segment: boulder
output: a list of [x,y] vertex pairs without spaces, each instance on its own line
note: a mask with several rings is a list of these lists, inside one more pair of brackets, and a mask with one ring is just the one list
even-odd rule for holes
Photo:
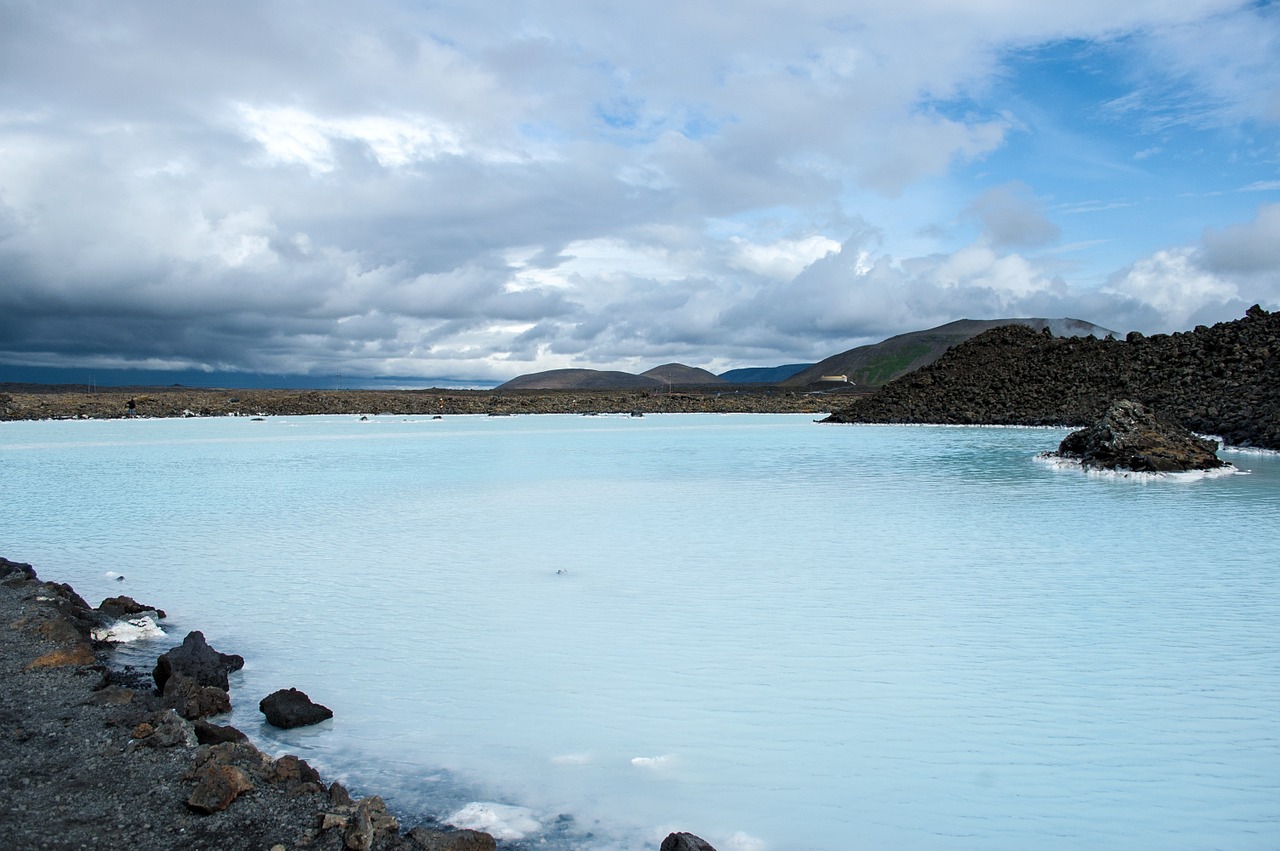
[[42,582],[40,586],[39,600],[49,604],[56,613],[86,641],[90,638],[94,629],[103,625],[110,620],[95,610],[66,583]]
[[195,812],[210,814],[225,810],[241,793],[249,791],[254,788],[247,774],[241,769],[235,766],[210,763],[203,767],[196,779],[196,785],[186,805]]
[[682,832],[669,834],[663,841],[660,847],[660,851],[716,851],[713,847],[698,836]]
[[173,674],[165,682],[163,693],[165,705],[173,709],[182,717],[191,720],[228,713],[232,709],[228,692],[216,686],[210,685],[201,685],[195,678],[180,674]]
[[0,582],[15,585],[37,580],[36,572],[31,564],[16,562],[0,557]]
[[241,731],[231,725],[217,725],[201,719],[193,719],[193,726],[196,738],[199,744],[206,745],[212,745],[224,743],[247,741],[247,736]]
[[243,656],[220,653],[209,646],[200,630],[188,633],[181,645],[166,652],[159,657],[153,675],[158,690],[164,691],[166,682],[174,674],[181,674],[193,679],[202,686],[214,686],[224,691],[229,691],[228,673],[242,669],[244,665]]
[[97,608],[97,612],[117,620],[126,620],[141,615],[154,614],[159,619],[165,618],[165,613],[161,610],[146,606],[127,596],[118,596],[103,600]]
[[352,806],[339,807],[337,812],[325,812],[321,814],[320,827],[322,831],[336,830],[340,833],[344,848],[348,851],[370,851],[377,844],[380,848],[388,837],[398,837],[399,825],[397,819],[388,812],[382,799],[377,796],[365,798]]
[[1058,456],[1079,460],[1086,468],[1162,473],[1214,469],[1227,465],[1216,456],[1217,442],[1198,437],[1182,426],[1162,419],[1146,406],[1130,400],[1122,400],[1110,405],[1100,419],[1092,425],[1068,435],[1061,443],[1058,450]]
[[308,782],[320,784],[322,779],[318,771],[303,759],[291,754],[287,754],[277,758],[272,767],[271,778],[276,781],[291,781]]
[[193,728],[190,723],[184,720],[171,711],[161,711],[149,714],[145,720],[135,726],[131,734],[135,746],[154,748],[193,747],[198,743]]
[[418,826],[407,832],[406,836],[416,847],[428,851],[496,851],[496,842],[493,836],[487,833],[470,829],[452,830],[435,829],[424,826]]
[[327,797],[327,791],[319,772],[302,759],[292,754],[287,754],[274,761],[266,775],[267,781],[274,784],[283,784],[287,797],[293,797],[304,795],[321,795]]
[[276,691],[260,701],[259,707],[270,724],[279,728],[288,729],[315,724],[333,717],[333,711],[322,705],[312,702],[305,693],[294,688],[289,688]]
[[188,780],[198,779],[209,765],[234,766],[244,771],[251,781],[266,783],[273,781],[275,760],[261,751],[246,739],[203,746],[197,749],[193,766],[186,776]]

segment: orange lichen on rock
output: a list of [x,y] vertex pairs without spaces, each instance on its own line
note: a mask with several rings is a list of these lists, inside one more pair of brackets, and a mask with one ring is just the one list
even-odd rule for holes
[[26,665],[23,669],[29,671],[38,669],[75,666],[83,666],[96,664],[97,660],[91,648],[85,644],[78,644],[69,647],[61,648],[42,655]]

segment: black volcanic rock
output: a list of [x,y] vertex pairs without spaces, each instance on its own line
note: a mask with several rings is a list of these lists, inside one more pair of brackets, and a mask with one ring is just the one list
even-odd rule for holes
[[333,717],[333,712],[328,707],[312,702],[305,693],[294,688],[278,690],[260,701],[259,707],[271,725],[284,729],[289,729],[312,725]]
[[238,655],[220,653],[208,645],[201,631],[191,631],[184,639],[182,645],[171,649],[159,657],[153,675],[158,690],[164,692],[166,684],[171,676],[180,675],[190,678],[201,686],[215,687],[225,692],[229,690],[228,674],[244,667],[244,658]]
[[17,584],[36,581],[36,573],[31,564],[16,562],[0,557],[0,581]]
[[119,596],[105,599],[97,606],[97,611],[111,618],[122,620],[145,614],[153,614],[160,619],[166,618],[164,611],[139,603],[129,596]]
[[1100,419],[1112,402],[1126,399],[1143,403],[1167,419],[1197,433],[1219,436],[1228,444],[1280,450],[1280,312],[1270,313],[1254,305],[1242,319],[1169,335],[1130,334],[1126,339],[1061,338],[1014,324],[985,332],[953,348],[935,362],[885,385],[873,396],[861,398],[827,418],[826,422],[1058,425],[1083,426]]
[[670,834],[661,842],[660,851],[716,851],[711,845],[696,835],[689,833],[680,832]]
[[1114,337],[1114,332],[1085,321],[1069,318],[1007,318],[987,320],[962,319],[929,329],[897,335],[875,344],[860,346],[829,357],[787,378],[783,383],[788,386],[806,386],[816,384],[824,375],[844,375],[856,385],[871,388],[878,387],[936,361],[947,351],[984,332],[1007,325],[1021,325],[1038,332],[1047,332],[1058,337]]
[[414,843],[414,847],[423,851],[494,851],[496,843],[492,835],[474,830],[435,829],[424,826],[418,826],[407,832],[406,837]]
[[1061,442],[1057,455],[1066,458],[1078,459],[1086,468],[1121,470],[1140,472],[1177,472],[1212,469],[1227,465],[1216,456],[1217,442],[1198,437],[1183,427],[1160,419],[1146,406],[1126,399],[1113,404],[1096,423],[1069,435]]
[[196,738],[199,743],[208,745],[232,742],[243,742],[248,741],[247,736],[241,731],[231,725],[217,725],[201,719],[194,719],[193,726]]

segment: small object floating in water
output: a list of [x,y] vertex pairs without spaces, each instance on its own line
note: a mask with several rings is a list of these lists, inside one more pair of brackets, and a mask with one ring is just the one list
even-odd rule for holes
[[564,568],[561,568],[556,571],[557,576],[558,575],[566,575],[568,572],[568,570]]
[[361,422],[368,421],[368,416],[361,415],[360,420]]
[[640,756],[632,758],[630,762],[632,765],[643,768],[656,768],[661,767],[670,762],[672,757],[668,755],[660,755],[658,756]]

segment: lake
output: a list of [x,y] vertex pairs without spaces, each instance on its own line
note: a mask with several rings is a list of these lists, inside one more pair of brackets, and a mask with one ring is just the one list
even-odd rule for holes
[[[357,794],[381,794],[407,827],[430,816],[492,831],[515,849],[653,850],[670,830],[695,832],[721,851],[850,851],[854,849],[1273,849],[1280,840],[1280,456],[1226,451],[1235,475],[1158,477],[1090,475],[1036,458],[1066,435],[1066,429],[817,425],[809,415],[552,416],[509,417],[289,417],[0,423],[0,556],[32,563],[44,579],[69,582],[92,604],[121,592],[168,611],[167,637],[139,649],[147,660],[199,628],[215,648],[248,659],[232,682],[233,722],[270,753],[295,752]],[[274,731],[256,709],[261,696],[292,685],[336,711],[334,720],[303,730]]]

